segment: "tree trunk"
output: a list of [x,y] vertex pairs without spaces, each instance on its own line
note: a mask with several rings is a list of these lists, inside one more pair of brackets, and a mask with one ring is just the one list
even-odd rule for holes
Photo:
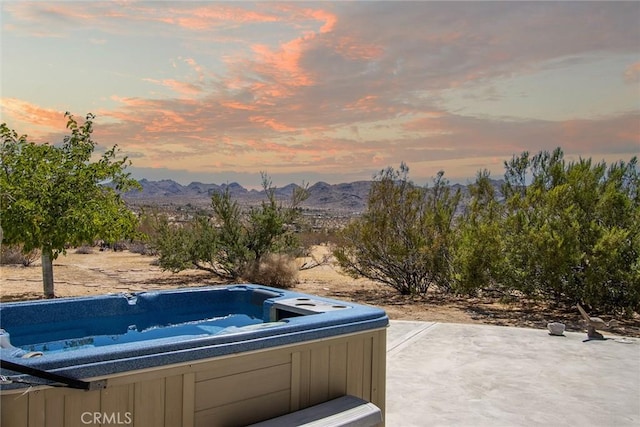
[[41,258],[43,281],[43,286],[44,294],[46,298],[55,298],[54,291],[53,272],[52,259],[52,255],[51,251],[43,248]]

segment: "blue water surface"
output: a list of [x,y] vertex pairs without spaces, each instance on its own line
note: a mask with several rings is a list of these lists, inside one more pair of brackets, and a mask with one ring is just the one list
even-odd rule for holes
[[263,323],[262,319],[242,314],[231,314],[224,316],[166,325],[155,325],[139,328],[134,324],[130,325],[125,332],[106,335],[85,336],[69,339],[56,339],[49,341],[22,343],[19,347],[27,351],[36,351],[49,353],[112,345],[174,337],[178,339],[189,339],[194,337],[215,335],[229,327],[240,327],[254,324]]

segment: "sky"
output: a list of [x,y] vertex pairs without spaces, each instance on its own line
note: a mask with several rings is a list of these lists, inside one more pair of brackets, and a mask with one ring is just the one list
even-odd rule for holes
[[503,162],[526,150],[532,153],[562,147],[568,160],[588,157],[609,163],[640,155],[640,2],[406,1],[234,2],[156,1],[1,1],[0,121],[36,142],[59,143],[65,134],[65,111],[80,119],[90,112],[96,115],[93,138],[102,152],[116,144],[133,163],[129,170],[138,179],[215,183],[237,182],[248,188],[260,187],[260,172],[268,174],[276,186],[322,181],[334,184],[371,179],[379,170],[405,162],[414,183],[428,183],[441,169],[451,182],[469,183],[480,169],[488,169],[494,179],[504,176]]

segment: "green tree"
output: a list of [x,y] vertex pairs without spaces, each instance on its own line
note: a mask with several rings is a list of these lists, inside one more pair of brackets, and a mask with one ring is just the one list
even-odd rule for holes
[[353,220],[341,233],[341,242],[334,252],[336,259],[345,272],[355,277],[365,277],[388,285],[403,294],[425,294],[432,284],[448,290],[451,285],[451,254],[454,215],[460,199],[460,191],[452,192],[442,172],[437,175],[431,188],[418,186],[408,179],[409,167],[403,162],[398,170],[390,167],[376,175],[368,199],[367,209],[360,218]]
[[[97,144],[91,139],[94,115],[88,114],[83,124],[79,123],[67,112],[67,128],[70,132],[59,145],[39,144],[27,141],[27,135],[19,136],[4,123],[0,127],[0,132],[2,139],[0,173],[0,201],[2,208],[1,224],[4,232],[4,242],[8,244],[21,244],[25,253],[34,249],[41,249],[44,294],[48,298],[54,297],[54,287],[52,261],[69,246],[92,242],[98,237],[111,242],[133,233],[137,220],[121,199],[118,193],[138,186],[125,170],[129,163],[126,157],[119,159],[117,145],[108,150],[95,162],[91,158]],[[112,186],[102,185],[110,182]]]

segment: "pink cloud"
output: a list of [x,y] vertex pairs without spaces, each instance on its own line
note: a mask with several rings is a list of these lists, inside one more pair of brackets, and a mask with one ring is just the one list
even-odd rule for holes
[[305,9],[305,14],[309,16],[318,21],[323,21],[324,23],[320,29],[320,33],[327,33],[333,31],[338,20],[336,15],[325,10],[317,9]]
[[281,132],[287,132],[296,130],[296,128],[291,127],[284,124],[274,119],[268,117],[262,116],[252,116],[248,119],[254,123],[264,124],[266,126],[276,131]]
[[630,83],[636,83],[640,82],[640,62],[635,62],[627,67],[627,68],[624,72],[624,73],[623,77],[625,82]]
[[189,10],[175,9],[175,22],[179,25],[186,28],[194,30],[206,30],[216,26],[222,25],[226,26],[230,23],[273,22],[280,20],[280,18],[274,14],[258,12],[239,7],[225,6],[217,4],[212,5]]
[[[103,31],[120,34],[124,31],[131,32],[131,25],[138,27],[144,22],[163,24],[196,32],[221,30],[246,24],[272,22],[292,22],[292,16],[270,11],[268,5],[264,7],[258,3],[255,10],[250,9],[253,5],[247,7],[231,5],[214,2],[201,6],[186,2],[177,7],[170,3],[115,1],[111,2],[95,2],[51,3],[17,2],[10,5],[2,5],[4,9],[22,22],[32,26],[8,26],[10,30],[28,32],[32,35],[49,36],[68,36],[72,31],[83,28],[99,28]],[[327,19],[321,13],[314,19]]]
[[372,60],[381,57],[384,52],[384,48],[378,45],[366,43],[352,36],[342,36],[337,39],[333,48],[341,55],[352,60]]
[[[272,8],[284,17],[281,18],[296,27],[306,20],[323,23],[317,32],[300,27],[301,35],[282,42],[275,48],[263,43],[253,44],[249,47],[253,53],[253,58],[247,58],[240,56],[223,58],[228,66],[235,72],[225,83],[228,88],[235,88],[248,89],[257,105],[272,106],[284,98],[291,98],[301,87],[313,87],[317,82],[314,70],[304,65],[303,61],[306,53],[317,39],[318,34],[323,34],[332,31],[337,21],[336,15],[321,9],[301,9],[294,5],[278,4]],[[259,81],[254,78],[255,74],[260,76]]]
[[[64,111],[42,107],[16,98],[0,98],[0,105],[2,108],[3,121],[7,123],[11,128],[11,122],[18,122],[30,128],[38,129],[38,134],[30,132],[29,136],[35,137],[41,135],[45,132],[58,131],[65,128],[67,120],[64,116]],[[15,130],[20,132],[20,128]]]
[[199,95],[203,91],[202,87],[192,83],[184,82],[179,81],[174,79],[168,79],[158,80],[149,78],[145,78],[141,80],[167,87],[177,93],[187,96]]
[[254,71],[274,77],[276,81],[289,86],[309,86],[314,83],[310,72],[303,69],[300,62],[303,52],[308,41],[314,37],[313,35],[308,35],[284,43],[275,51],[264,45],[256,45],[252,46],[255,56]]
[[194,71],[196,72],[200,79],[202,79],[204,75],[204,71],[203,67],[196,62],[193,58],[183,58],[184,62],[191,66]]
[[410,131],[421,131],[430,133],[437,132],[450,132],[451,128],[446,121],[448,114],[440,111],[435,111],[431,112],[422,112],[414,119],[403,124],[402,129]]
[[145,125],[144,130],[151,133],[177,133],[184,129],[187,121],[183,116],[171,110],[162,110],[157,112],[157,113],[149,123]]
[[237,101],[231,100],[223,100],[219,102],[223,107],[228,108],[240,110],[253,111],[258,110],[258,106],[256,105],[248,104]]
[[[144,111],[147,109],[156,109],[162,105],[164,101],[158,100],[141,98],[123,97],[119,97],[115,95],[111,96],[112,101],[115,101],[122,103],[127,109],[132,110],[137,109],[140,111]],[[117,110],[112,114],[117,115]]]
[[372,111],[380,108],[378,103],[379,97],[375,95],[367,95],[353,102],[345,104],[345,109],[349,110],[353,110]]
[[[187,65],[194,71],[196,75],[192,77],[190,76],[184,78],[184,81],[176,79],[164,79],[144,78],[141,80],[148,82],[167,87],[179,94],[185,96],[196,96],[202,94],[204,90],[205,74],[205,69],[192,58],[178,58]],[[175,69],[177,65],[174,61],[173,65]]]
[[272,9],[280,12],[283,16],[287,16],[287,20],[296,26],[302,28],[305,21],[318,22],[322,23],[322,25],[317,32],[322,33],[328,33],[333,31],[338,21],[338,16],[326,9],[330,8],[330,3],[324,3],[325,8],[320,9],[304,8],[300,8],[299,4],[283,3],[275,3],[270,5]]

